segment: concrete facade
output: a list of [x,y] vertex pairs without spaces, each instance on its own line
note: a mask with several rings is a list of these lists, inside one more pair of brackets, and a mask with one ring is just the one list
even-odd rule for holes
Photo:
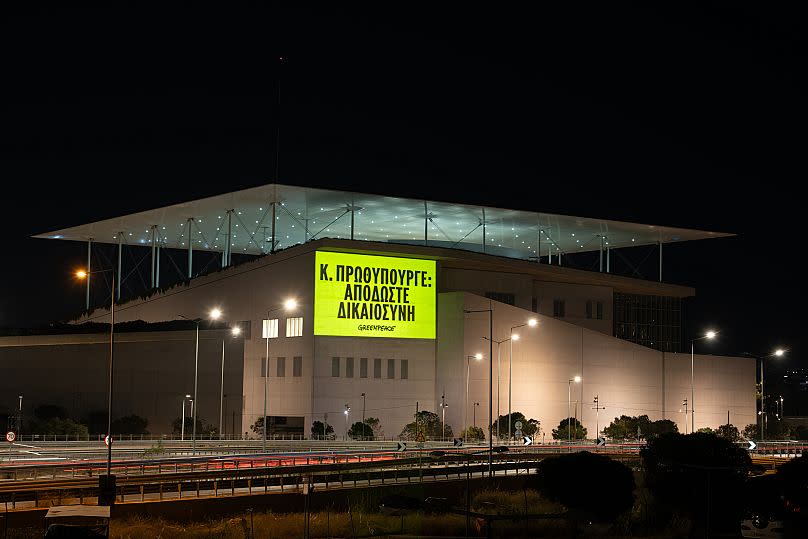
[[[116,320],[153,322],[202,317],[214,307],[221,309],[225,320],[244,329],[243,337],[228,345],[241,363],[227,372],[227,393],[241,396],[238,432],[243,433],[263,414],[266,388],[268,416],[302,417],[306,437],[313,421],[327,419],[338,437],[344,436],[346,404],[350,407],[348,424],[361,420],[364,400],[366,417],[379,417],[386,437],[396,437],[418,407],[438,413],[443,392],[447,401],[446,420],[456,434],[472,422],[473,407],[466,404],[466,356],[484,353],[483,361],[470,360],[469,403],[478,402],[477,426],[488,422],[488,313],[463,313],[467,310],[493,309],[494,341],[509,339],[510,329],[536,316],[539,326],[518,328],[521,339],[513,344],[513,363],[510,340],[494,346],[493,415],[508,413],[508,372],[512,369],[511,409],[540,420],[549,441],[550,431],[567,415],[568,403],[594,437],[596,416],[590,405],[595,394],[600,400],[599,428],[603,428],[614,416],[647,414],[653,419],[672,418],[684,432],[685,418],[679,411],[682,398],[690,398],[690,354],[666,354],[612,337],[612,295],[617,292],[686,297],[694,292],[689,288],[451,249],[329,239],[310,242],[193,280],[149,297],[128,302],[116,308]],[[317,249],[432,259],[438,260],[437,336],[436,340],[313,336],[314,256]],[[26,393],[29,403],[68,403],[73,409],[105,408],[106,377],[104,336],[74,336],[81,352],[41,347],[41,341],[63,337],[33,337],[15,348],[9,338],[0,338],[0,364],[6,376],[0,377],[0,390],[5,394]],[[148,417],[155,430],[180,413],[163,411],[179,407],[182,395],[192,387],[193,350],[188,349],[188,331],[162,336],[152,334],[127,353],[128,343],[119,339],[116,366],[116,409]],[[755,422],[755,364],[753,359],[695,356],[695,428],[724,424],[728,409],[732,423],[740,427]],[[220,335],[201,339],[199,415],[211,423],[218,418]],[[278,319],[278,338],[262,339],[263,319]],[[603,318],[586,317],[586,301],[602,302]],[[301,336],[287,336],[288,318],[302,317]],[[562,319],[553,317],[553,299],[565,300],[566,316]],[[512,295],[514,305],[484,298],[489,293]],[[101,308],[82,320],[108,321],[108,313]],[[287,297],[297,298],[297,310],[287,313],[281,306]],[[269,345],[268,379],[261,375]],[[569,385],[568,379],[580,375],[583,383]],[[367,377],[362,377],[362,358],[367,359]],[[153,393],[141,393],[141,388],[154,386]]]

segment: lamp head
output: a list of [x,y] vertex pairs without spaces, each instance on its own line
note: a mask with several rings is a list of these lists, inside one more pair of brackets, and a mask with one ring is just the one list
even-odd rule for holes
[[288,311],[291,311],[296,309],[298,304],[297,305],[297,300],[293,298],[290,298],[284,301],[284,309]]
[[515,341],[518,341],[520,337],[519,338],[519,334],[513,334],[511,338]]
[[239,336],[241,332],[241,328],[238,326],[236,326],[231,329],[232,336]]
[[576,383],[580,383],[581,381],[581,377],[576,375],[573,380]]
[[189,394],[187,394],[186,393],[185,398],[191,398],[191,395]]
[[528,326],[533,327],[535,327],[536,326],[538,322],[537,319],[533,318],[532,318],[528,320]]
[[481,353],[476,353],[474,357],[477,360],[482,360],[483,356]]
[[81,279],[85,279],[87,276],[88,275],[86,271],[82,269],[80,269],[75,272],[75,274],[76,278]]
[[785,354],[785,350],[781,348],[779,348],[774,351],[774,355],[777,357],[781,357]]
[[705,337],[708,339],[712,339],[716,337],[717,333],[716,331],[710,330],[705,333]]
[[210,319],[215,320],[216,320],[220,318],[222,313],[220,309],[219,308],[215,308],[210,311],[209,315]]

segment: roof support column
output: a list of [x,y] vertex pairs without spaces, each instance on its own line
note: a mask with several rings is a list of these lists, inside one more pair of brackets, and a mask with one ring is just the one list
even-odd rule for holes
[[115,292],[117,301],[120,302],[121,287],[122,275],[121,271],[122,269],[122,244],[124,235],[124,231],[118,232],[118,248],[117,271],[118,279],[116,279],[116,288]]
[[191,279],[193,275],[193,259],[192,234],[192,230],[193,218],[188,218],[187,222],[188,228],[188,261],[187,278]]
[[548,244],[548,264],[551,265],[552,265],[552,243]]
[[155,287],[156,260],[156,243],[157,225],[152,225],[151,230],[151,279],[150,281],[152,290]]
[[351,215],[350,232],[350,239],[354,241],[354,236],[355,214],[355,207],[352,202],[350,210]]
[[558,265],[561,266],[562,266],[562,252],[558,250],[557,255]]
[[425,199],[424,204],[424,245],[428,247],[428,209],[427,202]]
[[609,273],[610,273],[610,249],[608,246],[606,249],[606,272]]
[[89,311],[90,303],[90,298],[91,264],[91,250],[93,238],[88,238],[87,249],[86,289],[86,296],[85,307],[87,311]]
[[659,241],[658,245],[659,247],[659,282],[662,282],[663,273],[662,258],[662,241]]
[[232,215],[233,209],[231,209],[226,211],[227,219],[227,229],[226,240],[222,254],[222,268],[228,267],[231,263],[232,241]]
[[540,228],[537,237],[537,247],[536,251],[537,255],[536,257],[537,259],[537,263],[541,263],[541,234],[542,232]]
[[604,238],[601,234],[600,239],[599,260],[599,271],[603,273],[603,258],[604,242]]
[[156,265],[155,276],[155,288],[160,288],[160,260],[161,246],[159,242],[156,249],[156,262],[155,267]]
[[270,253],[274,253],[276,242],[276,210],[275,201],[273,200],[271,208],[271,238]]

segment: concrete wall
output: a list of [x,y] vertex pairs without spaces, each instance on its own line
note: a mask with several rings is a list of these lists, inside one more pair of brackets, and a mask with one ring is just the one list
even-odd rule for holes
[[[520,340],[513,343],[511,409],[540,420],[549,441],[551,432],[568,413],[579,418],[592,436],[610,422],[612,418],[624,414],[632,416],[646,414],[653,420],[665,418],[676,421],[681,432],[685,430],[684,414],[679,412],[682,397],[690,398],[690,355],[665,354],[550,317],[538,315],[539,323],[535,328],[519,328]],[[447,422],[460,432],[465,408],[469,418],[473,416],[473,402],[479,402],[477,426],[488,425],[489,361],[488,312],[464,314],[462,348],[439,347],[436,387],[447,386],[447,394],[453,397],[447,410]],[[755,421],[755,359],[698,355],[694,357],[695,377],[696,429],[707,426],[714,428],[726,422],[726,410],[730,410],[730,422],[740,427]],[[493,341],[507,341],[493,345],[493,417],[508,414],[510,327],[526,322],[535,313],[464,293],[463,303],[455,299],[453,309],[440,310],[440,322],[448,318],[450,326],[455,325],[463,310],[488,309],[490,304],[494,312]],[[465,400],[465,379],[466,357],[478,352],[485,354],[482,361],[471,360],[468,405]],[[606,409],[597,414],[591,407],[595,394]],[[568,382],[577,375],[582,377],[581,384]]]
[[[22,394],[24,419],[30,419],[36,407],[45,404],[56,404],[65,408],[72,419],[83,419],[91,411],[107,411],[109,343],[105,335],[69,335],[34,337],[0,338],[0,395],[14,396],[11,403],[16,410],[16,396]],[[172,420],[181,416],[183,395],[194,393],[195,332],[190,331],[143,333],[118,333],[115,346],[113,418],[134,414],[149,420],[148,431],[156,433],[170,433]],[[242,392],[243,340],[231,338],[225,331],[200,331],[197,417],[218,426],[220,401],[222,338],[226,342],[224,392],[227,396],[226,432],[231,433],[232,411],[236,410],[236,429],[241,427]],[[185,412],[190,414],[189,404]]]

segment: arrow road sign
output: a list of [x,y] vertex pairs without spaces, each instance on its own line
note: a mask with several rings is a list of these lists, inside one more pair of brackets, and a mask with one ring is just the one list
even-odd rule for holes
[[6,440],[9,442],[14,442],[16,438],[16,433],[13,431],[8,431],[6,435]]
[[751,440],[747,440],[748,444],[748,446],[747,450],[750,451],[754,450],[757,448],[757,444],[753,441]]
[[407,444],[404,442],[398,442],[397,451],[401,452],[406,450],[407,448]]
[[606,442],[605,438],[603,438],[599,437],[598,439],[597,437],[597,444],[595,444],[599,447],[601,447],[605,446]]
[[462,439],[456,438],[454,438],[453,443],[453,444],[455,447],[459,447],[463,445],[463,443]]
[[523,445],[526,446],[531,445],[533,441],[531,437],[527,436],[524,436],[523,439]]

